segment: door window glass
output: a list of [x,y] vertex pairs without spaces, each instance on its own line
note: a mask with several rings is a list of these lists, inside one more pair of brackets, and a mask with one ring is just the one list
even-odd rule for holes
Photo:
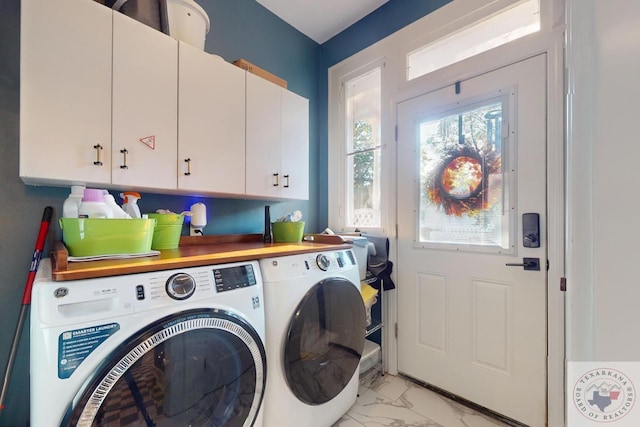
[[503,130],[507,129],[508,97],[502,97],[451,110],[441,114],[427,116],[418,123],[419,141],[419,182],[418,243],[457,246],[510,248],[510,237],[509,174],[505,173],[509,138],[503,138]]
[[212,310],[196,310],[184,313],[178,318],[166,318],[141,331],[124,350],[107,359],[107,365],[99,371],[94,381],[86,388],[72,414],[68,426],[187,426],[228,427],[249,425],[256,416],[262,398],[265,376],[265,353],[259,337],[252,327],[236,316]]
[[298,399],[310,405],[318,405],[333,399],[347,386],[358,368],[364,344],[365,330],[365,314],[364,305],[358,289],[354,284],[347,280],[339,278],[330,278],[322,281],[312,287],[302,300],[294,312],[295,314],[289,326],[284,353],[284,364],[287,383]]

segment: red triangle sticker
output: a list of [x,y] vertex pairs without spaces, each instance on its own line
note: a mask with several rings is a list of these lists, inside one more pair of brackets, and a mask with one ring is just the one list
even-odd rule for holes
[[154,135],[139,139],[140,143],[141,142],[153,150],[155,150],[155,135]]

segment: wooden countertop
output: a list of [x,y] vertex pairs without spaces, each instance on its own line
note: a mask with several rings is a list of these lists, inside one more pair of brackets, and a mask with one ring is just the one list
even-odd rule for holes
[[248,235],[181,237],[178,249],[161,250],[160,255],[136,258],[78,262],[68,262],[66,247],[60,242],[56,243],[52,256],[52,280],[59,281],[93,278],[190,267],[254,260],[272,257],[334,250],[347,249],[352,246],[344,242],[340,236],[333,236],[313,235],[313,241],[305,241],[298,243],[263,243],[261,234]]

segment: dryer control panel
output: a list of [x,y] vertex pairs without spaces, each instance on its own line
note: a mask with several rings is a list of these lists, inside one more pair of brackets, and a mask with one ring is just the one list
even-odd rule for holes
[[[359,274],[357,266],[357,262],[351,249],[347,250],[302,254],[273,258],[269,258],[260,260],[260,270],[264,281],[276,282],[298,278],[325,277],[328,275],[336,275],[347,276],[355,283],[359,283]],[[355,271],[355,277],[351,279],[354,274]]]

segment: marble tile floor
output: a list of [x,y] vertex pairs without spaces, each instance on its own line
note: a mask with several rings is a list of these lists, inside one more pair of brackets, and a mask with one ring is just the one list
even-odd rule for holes
[[380,427],[384,426],[393,427],[503,427],[509,425],[488,417],[410,381],[401,377],[386,374],[374,381],[369,388],[360,386],[358,399],[354,405],[333,427]]

